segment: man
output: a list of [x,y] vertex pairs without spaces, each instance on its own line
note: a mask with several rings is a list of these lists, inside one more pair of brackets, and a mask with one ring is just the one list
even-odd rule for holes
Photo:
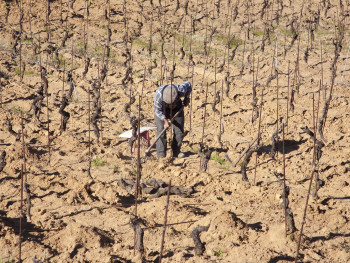
[[[174,131],[172,143],[171,145],[173,157],[178,158],[183,158],[184,154],[180,152],[181,148],[182,141],[184,137],[184,115],[183,106],[188,106],[190,101],[190,96],[192,89],[190,82],[187,81],[180,85],[164,85],[159,87],[156,91],[154,97],[154,115],[157,128],[157,137],[163,129],[169,127],[169,120],[178,112],[179,112],[172,122]],[[166,138],[166,134],[165,131],[156,143],[157,157],[162,158],[166,156],[167,143]],[[183,103],[180,97],[184,97]]]

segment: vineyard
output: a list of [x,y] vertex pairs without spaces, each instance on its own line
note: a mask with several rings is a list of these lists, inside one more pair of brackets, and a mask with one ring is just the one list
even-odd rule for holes
[[[350,262],[350,256],[350,178],[350,73],[349,0],[146,0],[142,1],[120,0],[2,0],[0,9],[0,262],[293,262]],[[154,93],[159,86],[166,84],[181,84],[187,80],[192,84],[191,103],[185,110],[185,137],[181,148],[186,158],[172,158],[169,149],[166,158],[157,158],[154,147],[145,155],[149,141],[138,135],[141,128],[154,126]],[[150,144],[156,140],[156,130],[149,130]],[[130,129],[133,136],[129,139],[119,136]],[[172,133],[168,130],[168,142]]]

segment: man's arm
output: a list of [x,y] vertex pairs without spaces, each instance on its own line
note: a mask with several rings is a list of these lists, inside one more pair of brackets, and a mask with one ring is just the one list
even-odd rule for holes
[[192,87],[189,81],[187,81],[182,84],[177,86],[179,96],[182,97],[189,98],[192,91]]
[[161,90],[159,87],[155,93],[154,98],[154,112],[157,117],[162,120],[166,119],[164,114],[163,111],[163,103],[162,99]]

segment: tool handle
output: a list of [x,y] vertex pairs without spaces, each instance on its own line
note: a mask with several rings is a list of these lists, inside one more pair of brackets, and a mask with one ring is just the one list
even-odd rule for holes
[[169,126],[164,128],[161,132],[156,138],[154,142],[149,146],[145,152],[145,156],[149,155],[148,154],[152,148],[156,143],[159,139],[164,133],[171,125],[173,121],[177,116],[184,108],[183,105],[178,112],[174,115],[170,121]]

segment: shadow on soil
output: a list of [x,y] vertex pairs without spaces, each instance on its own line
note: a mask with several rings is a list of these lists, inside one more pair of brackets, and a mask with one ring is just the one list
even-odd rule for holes
[[[298,150],[301,144],[305,143],[308,140],[304,139],[306,140],[297,141],[293,140],[285,140],[285,154]],[[259,150],[259,154],[264,153],[270,153],[271,151],[271,145],[267,145],[260,148],[262,149]],[[283,142],[281,141],[279,141],[277,145],[277,149],[279,153],[283,153]]]

